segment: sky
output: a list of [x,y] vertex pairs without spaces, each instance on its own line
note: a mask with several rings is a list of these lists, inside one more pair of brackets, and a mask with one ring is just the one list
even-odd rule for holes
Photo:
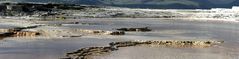
[[6,1],[23,2],[34,2],[51,3],[60,3],[77,4],[82,4],[93,5],[110,6],[121,7],[138,8],[152,8],[169,9],[202,9],[219,8],[231,8],[233,6],[239,6],[239,0],[4,0]]

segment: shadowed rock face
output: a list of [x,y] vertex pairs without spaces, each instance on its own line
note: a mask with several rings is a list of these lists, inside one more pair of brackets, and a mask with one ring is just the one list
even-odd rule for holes
[[82,48],[74,52],[68,53],[66,54],[67,58],[61,58],[64,59],[92,59],[92,56],[106,55],[113,51],[119,50],[119,48],[124,47],[139,46],[150,46],[165,47],[182,47],[187,48],[187,47],[191,48],[189,47],[198,48],[204,48],[212,46],[218,44],[225,42],[223,41],[184,41],[168,40],[163,41],[165,40],[161,41],[133,41],[119,42],[115,42],[109,43],[109,46],[101,47],[94,47]]
[[7,32],[9,33],[4,33],[0,34],[0,39],[4,39],[4,38],[13,36],[15,34],[12,32]]

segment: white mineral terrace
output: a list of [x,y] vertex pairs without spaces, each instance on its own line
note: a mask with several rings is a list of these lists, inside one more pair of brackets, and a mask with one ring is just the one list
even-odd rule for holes
[[[150,41],[179,41],[177,42],[184,41],[199,41],[194,43],[197,45],[204,45],[203,41],[211,41],[215,43],[219,43],[221,44],[211,46],[206,48],[201,48],[173,47],[158,47],[157,45],[143,46],[137,46],[127,47],[119,48],[119,50],[110,53],[106,55],[99,55],[91,57],[94,59],[160,59],[220,59],[238,59],[239,53],[239,46],[238,48],[239,43],[238,39],[239,31],[238,23],[234,22],[228,22],[206,21],[191,21],[175,19],[171,19],[145,18],[89,18],[87,19],[76,19],[72,20],[72,19],[61,21],[30,21],[26,22],[24,19],[20,20],[13,19],[1,20],[0,28],[2,32],[9,32],[5,29],[9,29],[17,27],[23,27],[24,30],[25,31],[33,31],[40,32],[40,37],[36,36],[31,37],[7,37],[1,38],[0,45],[0,58],[3,59],[57,59],[66,57],[66,53],[73,52],[77,50],[82,49],[89,47],[100,47],[109,46],[109,43],[114,42],[137,41],[143,41],[141,42]],[[94,34],[94,33],[98,33],[106,31],[113,31],[117,29],[123,29],[126,33],[123,35],[108,35]],[[140,32],[138,28],[144,28],[146,27],[152,31]],[[23,36],[28,35],[27,32],[19,32],[18,35]],[[34,28],[28,27],[29,26],[39,25],[40,24],[45,24]],[[18,23],[10,26],[5,24],[13,22],[11,23]],[[29,32],[30,36],[35,33]],[[21,25],[19,24],[25,22],[26,23]],[[95,32],[93,30],[101,30]],[[128,30],[124,30],[125,27]],[[84,28],[86,30],[80,30]],[[221,43],[222,40],[225,43]],[[77,30],[82,31],[81,33]],[[84,32],[88,32],[87,34]],[[26,29],[24,27],[28,28]],[[93,33],[89,34],[88,33]]]

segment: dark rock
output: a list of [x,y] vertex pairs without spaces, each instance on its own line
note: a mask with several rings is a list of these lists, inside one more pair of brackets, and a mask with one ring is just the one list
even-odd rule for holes
[[71,36],[61,36],[64,37],[80,37],[82,36],[73,35]]
[[103,34],[112,35],[125,35],[125,32],[121,31],[107,31]]
[[[38,14],[39,16],[43,16],[58,15],[56,14],[51,13],[53,12],[59,12],[61,10],[81,10],[87,8],[98,8],[98,6],[84,5],[68,4],[60,4],[54,3],[56,4],[50,3],[14,3],[8,2],[6,3],[1,3],[0,6],[0,10],[2,13],[0,15],[3,16],[27,16],[31,15],[30,16],[34,14]],[[42,12],[47,12],[47,14],[45,14],[41,15]]]
[[152,30],[147,27],[143,27],[145,28],[121,28],[116,30],[123,31],[130,31],[143,32],[151,31]]

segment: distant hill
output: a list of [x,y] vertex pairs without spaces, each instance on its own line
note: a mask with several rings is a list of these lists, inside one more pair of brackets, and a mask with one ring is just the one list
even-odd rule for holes
[[[171,9],[191,9],[198,8],[202,9],[213,8],[229,8],[233,6],[239,6],[239,0],[12,0],[10,1],[21,2],[35,2],[52,3],[60,3],[77,4],[81,4],[94,5],[111,6],[125,7],[136,8],[161,8],[166,9],[164,8]],[[7,0],[9,1],[11,0]]]

